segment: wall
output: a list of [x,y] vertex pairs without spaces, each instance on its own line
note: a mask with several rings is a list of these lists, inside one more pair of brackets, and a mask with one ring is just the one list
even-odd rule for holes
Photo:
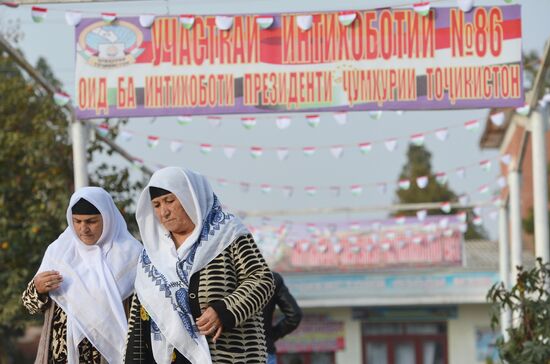
[[476,327],[486,328],[490,326],[489,313],[489,305],[478,304],[480,305],[463,305],[458,307],[458,319],[449,320],[447,327],[449,364],[485,364],[485,361],[476,361]]

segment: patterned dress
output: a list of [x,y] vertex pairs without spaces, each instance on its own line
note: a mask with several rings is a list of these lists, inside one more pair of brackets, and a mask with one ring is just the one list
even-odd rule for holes
[[[273,294],[274,288],[273,277],[264,259],[250,234],[238,238],[221,253],[190,279],[188,299],[194,319],[198,318],[209,306],[215,309],[223,326],[223,332],[214,345],[211,335],[207,337],[213,364],[266,364],[266,349],[262,318],[262,310]],[[151,325],[154,325],[146,311],[141,305],[135,294],[130,309],[128,341],[125,364],[156,364],[152,356],[151,343]],[[190,363],[175,350],[172,363],[177,364],[185,364]]]
[[[30,314],[37,314],[43,312],[51,306],[49,305],[54,305],[54,310],[52,326],[51,338],[49,346],[49,357],[48,364],[67,364],[67,346],[66,341],[67,321],[67,317],[64,311],[47,295],[43,295],[38,293],[33,281],[31,281],[22,295],[22,300],[23,304]],[[84,338],[80,343],[78,347],[79,353],[79,364],[101,364],[101,356],[98,350],[92,346],[88,339]]]

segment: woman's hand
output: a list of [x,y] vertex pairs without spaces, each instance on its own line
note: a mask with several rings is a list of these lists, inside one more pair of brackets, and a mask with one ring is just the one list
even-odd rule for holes
[[42,272],[36,275],[33,280],[36,290],[39,294],[46,294],[60,287],[63,280],[62,276],[56,271],[45,271],[47,272]]
[[222,325],[217,313],[212,307],[208,307],[203,313],[197,320],[196,323],[201,335],[214,335],[213,340],[214,344],[222,332]]

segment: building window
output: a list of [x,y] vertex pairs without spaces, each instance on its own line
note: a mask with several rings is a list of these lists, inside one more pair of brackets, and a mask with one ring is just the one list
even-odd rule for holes
[[363,323],[362,328],[363,354],[363,364],[448,364],[447,357],[446,324],[442,323]]

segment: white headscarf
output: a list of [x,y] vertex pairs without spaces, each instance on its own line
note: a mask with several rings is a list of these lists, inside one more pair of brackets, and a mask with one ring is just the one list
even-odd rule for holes
[[[47,248],[38,273],[51,270],[59,271],[64,280],[59,288],[49,293],[50,297],[60,306],[67,315],[67,338],[68,364],[79,364],[78,344],[86,337],[110,364],[118,364],[123,362],[127,328],[127,321],[122,301],[132,293],[135,279],[137,261],[142,248],[141,244],[128,232],[126,223],[110,196],[104,189],[97,187],[85,187],[78,190],[72,195],[67,211],[68,228]],[[103,222],[103,231],[97,243],[93,245],[87,245],[80,240],[74,229],[71,209],[82,197],[95,206],[101,214]]]
[[[237,238],[249,232],[238,218],[223,211],[219,202],[206,178],[196,173],[176,167],[167,167],[154,173],[141,195],[137,206],[136,217],[145,249],[141,256],[136,279],[136,291],[140,300],[152,319],[151,337],[154,359],[159,364],[170,364],[174,347],[192,363],[212,363],[206,338],[198,332],[189,308],[188,297],[188,286],[190,277],[203,268],[218,255]],[[177,251],[169,233],[157,219],[151,201],[149,190],[151,186],[168,190],[176,196],[195,225],[193,232]]]

